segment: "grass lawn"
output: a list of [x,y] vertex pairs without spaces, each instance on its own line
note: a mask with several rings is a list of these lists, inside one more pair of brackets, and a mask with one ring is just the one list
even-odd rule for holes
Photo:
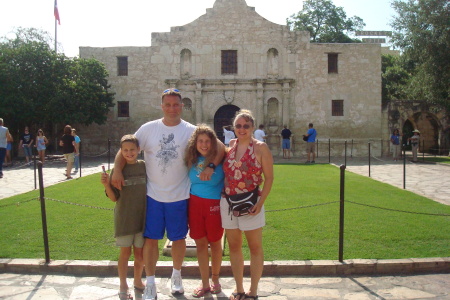
[[[328,165],[276,165],[274,186],[266,204],[266,226],[264,230],[264,240],[265,260],[338,259],[339,207],[339,168]],[[105,195],[97,173],[46,188],[44,197],[80,204],[76,205],[47,200],[46,209],[51,259],[117,260],[118,253],[113,236],[113,204]],[[378,258],[382,259],[416,257],[450,257],[450,217],[407,213],[378,209],[347,202],[345,206],[345,226],[344,259],[359,258]],[[40,195],[38,190],[0,200],[0,258],[44,258],[40,203],[36,200],[27,201]],[[346,172],[345,200],[392,209],[429,214],[450,214],[450,207],[415,194],[350,172]],[[245,260],[249,258],[248,251],[244,241]],[[160,260],[171,260],[161,255]],[[224,259],[229,260],[227,249]]]
[[432,162],[436,162],[441,163],[450,164],[450,157],[446,156],[439,156],[437,157],[425,157],[425,161]]

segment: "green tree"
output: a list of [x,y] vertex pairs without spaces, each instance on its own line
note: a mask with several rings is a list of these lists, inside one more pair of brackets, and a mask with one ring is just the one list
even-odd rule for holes
[[14,39],[2,38],[0,44],[0,113],[13,133],[27,125],[31,126],[33,130],[39,127],[49,130],[67,124],[81,124],[88,125],[94,123],[101,124],[105,123],[107,114],[113,105],[113,94],[108,91],[110,87],[106,79],[108,75],[104,66],[99,62],[93,59],[68,58],[63,54],[57,54],[51,48],[52,41],[47,33],[33,29],[18,28]]
[[411,77],[409,72],[401,56],[386,55],[382,55],[382,99],[384,104],[391,100],[404,100],[408,98],[408,93],[406,88],[409,83]]
[[407,91],[410,99],[425,100],[432,104],[438,104],[450,110],[449,94],[450,90],[450,5],[448,0],[408,0],[406,1],[394,0],[392,4],[398,15],[393,20],[391,24],[394,30],[392,38],[393,45],[399,47],[402,51],[405,60],[409,60],[412,67],[412,76],[407,86]]
[[311,42],[324,43],[345,43],[360,42],[360,40],[349,37],[348,34],[355,31],[360,30],[366,25],[361,18],[356,16],[348,18],[343,8],[335,6],[330,0],[307,0],[303,2],[303,9],[296,14],[294,14],[287,19],[287,25],[293,30],[310,31]]

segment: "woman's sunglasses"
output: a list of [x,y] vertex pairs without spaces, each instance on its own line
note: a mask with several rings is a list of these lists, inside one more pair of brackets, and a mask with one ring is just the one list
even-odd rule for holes
[[234,126],[236,129],[242,129],[240,128],[249,129],[251,126],[248,124],[243,124],[245,125],[238,124]]

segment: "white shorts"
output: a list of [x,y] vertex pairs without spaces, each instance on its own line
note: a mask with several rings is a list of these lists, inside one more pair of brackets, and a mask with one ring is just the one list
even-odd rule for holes
[[139,248],[143,248],[144,244],[144,241],[143,232],[139,232],[139,233],[133,235],[129,235],[116,237],[116,246],[119,247],[129,247],[133,246]]
[[220,208],[222,223],[222,227],[225,229],[239,229],[242,231],[248,231],[257,229],[265,226],[265,211],[263,205],[261,212],[257,215],[249,215],[237,217],[232,216],[231,212],[229,215],[229,204],[223,196],[220,201]]

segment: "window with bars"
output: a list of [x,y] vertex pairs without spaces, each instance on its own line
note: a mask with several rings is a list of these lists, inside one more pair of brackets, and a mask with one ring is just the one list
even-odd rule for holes
[[338,73],[338,54],[336,53],[328,53],[328,73]]
[[237,74],[238,72],[237,57],[237,50],[222,50],[221,53],[221,70],[222,74]]
[[119,101],[117,102],[118,108],[118,117],[129,117],[129,101]]
[[118,76],[128,76],[128,57],[117,57],[118,69]]
[[332,116],[344,116],[344,100],[332,100]]

